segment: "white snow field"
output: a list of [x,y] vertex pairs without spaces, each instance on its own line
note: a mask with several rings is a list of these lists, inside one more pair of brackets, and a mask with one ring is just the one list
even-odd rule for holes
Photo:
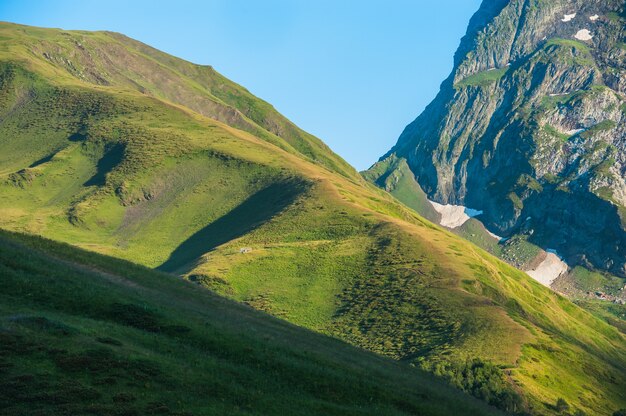
[[574,36],[575,38],[579,40],[586,41],[590,40],[594,37],[588,29],[580,29]]
[[526,271],[528,275],[540,283],[548,287],[562,274],[568,271],[568,266],[558,255],[554,250],[547,250],[547,256],[535,269]]
[[576,13],[572,13],[574,14],[565,14],[563,20],[562,18],[562,22],[568,22],[575,18],[576,17]]
[[444,205],[431,201],[430,202],[435,209],[441,216],[440,225],[450,228],[458,228],[471,218],[482,214],[484,212],[459,205]]

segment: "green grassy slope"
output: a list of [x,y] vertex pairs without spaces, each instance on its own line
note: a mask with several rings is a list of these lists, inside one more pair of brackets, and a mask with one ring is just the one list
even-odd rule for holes
[[406,160],[397,158],[393,156],[385,160],[378,162],[367,171],[361,172],[364,178],[389,192],[404,204],[413,209],[425,218],[438,224],[441,217],[429,202],[426,194],[419,185],[407,164]]
[[[108,86],[78,77],[67,71],[82,48],[76,44],[55,60],[42,59],[49,36],[90,37],[113,36],[108,34],[70,33],[3,25],[0,52],[0,227],[39,235],[184,276],[229,297],[318,332],[334,335],[355,345],[427,369],[480,398],[510,410],[526,409],[536,414],[555,414],[554,403],[562,397],[576,409],[605,415],[626,405],[626,342],[622,333],[469,243],[427,221],[383,191],[356,178],[346,170],[308,156],[280,138],[252,134],[235,122],[224,123],[164,97],[186,77],[172,81],[167,90],[144,93],[121,78],[110,77]],[[128,54],[144,56],[150,51],[137,51],[135,43],[129,41]],[[107,62],[104,46],[95,55]],[[327,161],[337,157],[325,151]],[[114,37],[118,48],[124,38]]]
[[319,139],[301,130],[279,113],[268,103],[254,96],[244,88],[223,77],[209,66],[196,65],[164,53],[118,33],[52,30],[5,23],[0,24],[1,52],[11,57],[27,57],[30,68],[48,75],[51,80],[100,86],[112,86],[121,87],[187,107],[198,113],[244,130],[286,149],[297,153],[354,179],[359,179],[354,169],[333,152]]
[[0,237],[0,271],[2,278],[0,301],[0,413],[7,415],[71,414],[118,415],[160,414],[173,415],[218,414],[275,415],[396,415],[413,414],[436,415],[494,415],[498,412],[420,371],[354,348],[346,344],[291,325],[217,296],[192,284],[132,264],[79,250],[46,240],[1,232]]

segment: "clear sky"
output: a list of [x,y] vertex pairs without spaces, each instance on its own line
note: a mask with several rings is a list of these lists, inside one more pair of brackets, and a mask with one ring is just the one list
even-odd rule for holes
[[165,1],[125,0],[0,0],[0,20],[39,26],[91,30],[110,30],[120,32],[174,55],[196,63],[209,65],[270,103],[299,126],[322,139],[333,149],[359,170],[369,167],[394,144],[405,126],[414,119],[433,98],[452,67],[452,58],[471,16],[479,8],[480,0],[189,0]]

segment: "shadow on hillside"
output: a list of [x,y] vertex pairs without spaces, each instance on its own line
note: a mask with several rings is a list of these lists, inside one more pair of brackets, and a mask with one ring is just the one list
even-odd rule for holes
[[52,153],[36,161],[29,165],[29,168],[33,168],[41,165],[50,161],[56,154],[55,152]]
[[98,160],[96,167],[96,173],[88,180],[82,186],[103,186],[106,181],[106,175],[122,162],[125,148],[123,144],[116,144],[105,151],[104,155]]
[[533,194],[524,205],[521,218],[532,217],[533,224],[538,223],[534,228],[534,233],[529,237],[529,241],[541,247],[554,249],[570,264],[586,264],[602,270],[604,269],[623,278],[626,274],[626,233],[623,228],[621,216],[617,205],[601,198],[590,192],[581,192],[573,193],[560,190],[554,186],[544,186],[544,191],[540,194]]
[[234,209],[197,232],[185,241],[174,250],[167,261],[156,268],[166,272],[180,272],[183,267],[190,270],[202,255],[225,243],[250,232],[269,220],[295,201],[298,196],[308,188],[305,182],[293,180],[284,182],[274,183],[255,193]]

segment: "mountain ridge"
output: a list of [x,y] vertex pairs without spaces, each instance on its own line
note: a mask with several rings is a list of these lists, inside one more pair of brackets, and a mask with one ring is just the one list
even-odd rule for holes
[[[119,33],[104,31],[93,32],[60,30],[46,33],[44,29],[35,29],[27,26],[4,23],[13,30],[5,31],[5,36],[17,30],[25,41],[31,35],[38,44],[33,52],[40,56],[38,65],[52,64],[55,69],[66,69],[66,73],[56,74],[96,85],[114,84],[189,108],[198,113],[239,128],[287,149],[291,148],[314,160],[320,157],[321,163],[341,171],[344,175],[358,178],[353,168],[335,154],[319,139],[301,130],[281,115],[268,103],[253,96],[245,88],[228,80],[208,65],[197,65],[169,55]],[[186,82],[173,81],[171,74],[181,76]],[[115,66],[111,68],[112,59],[116,60]],[[150,62],[157,63],[157,67],[150,66]],[[46,35],[53,37],[47,40]],[[167,85],[173,83],[173,88]],[[108,63],[109,67],[102,67]]]
[[[568,264],[625,276],[626,243],[625,208],[624,99],[624,3],[620,1],[598,2],[579,2],[508,1],[504,2],[484,2],[474,18],[455,56],[455,66],[449,78],[443,83],[439,94],[416,120],[407,126],[395,146],[377,163],[382,164],[392,156],[406,160],[416,181],[429,197],[438,203],[463,205],[484,211],[481,219],[493,233],[507,237],[532,231],[526,238],[545,249],[556,249]],[[590,28],[594,32],[590,39],[577,39],[581,28]],[[379,180],[372,172],[370,180]]]

